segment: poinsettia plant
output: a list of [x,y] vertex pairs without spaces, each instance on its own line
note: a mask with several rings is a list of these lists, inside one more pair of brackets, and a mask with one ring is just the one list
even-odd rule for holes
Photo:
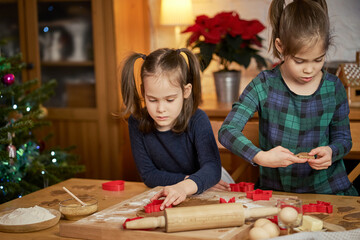
[[230,71],[229,67],[232,62],[235,62],[247,68],[249,65],[252,57],[256,60],[258,68],[260,68],[266,65],[265,59],[261,56],[258,53],[262,45],[262,39],[257,35],[266,28],[264,26],[259,20],[247,20],[241,19],[238,13],[232,11],[228,12],[220,12],[211,18],[205,15],[196,16],[195,24],[186,29],[181,33],[192,33],[187,41],[187,45],[194,49],[198,48],[200,51],[196,54],[200,62],[202,70],[206,69],[215,55],[217,55],[221,65],[223,66],[223,71]]

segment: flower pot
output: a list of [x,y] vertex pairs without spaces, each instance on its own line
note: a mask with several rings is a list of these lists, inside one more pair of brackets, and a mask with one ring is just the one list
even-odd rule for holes
[[221,71],[217,72],[213,72],[217,99],[220,102],[229,102],[231,103],[238,100],[239,94],[241,71]]

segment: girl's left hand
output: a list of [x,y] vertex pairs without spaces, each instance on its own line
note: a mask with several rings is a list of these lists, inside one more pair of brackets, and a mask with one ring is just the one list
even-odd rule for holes
[[311,167],[312,168],[316,170],[320,170],[327,169],[332,163],[332,149],[328,146],[321,146],[323,147],[318,147],[314,149],[309,152],[309,155],[317,155],[317,158],[315,159],[310,159],[309,158],[308,163]]
[[226,182],[222,180],[220,180],[217,184],[210,188],[211,190],[218,191],[231,191],[231,187],[230,187],[229,183]]

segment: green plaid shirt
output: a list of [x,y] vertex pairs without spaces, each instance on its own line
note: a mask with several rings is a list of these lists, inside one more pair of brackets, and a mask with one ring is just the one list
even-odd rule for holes
[[[346,92],[339,78],[323,70],[323,77],[320,85],[316,92],[308,96],[297,95],[288,88],[282,78],[279,66],[271,70],[263,71],[248,85],[240,97],[238,102],[234,103],[231,111],[226,118],[219,132],[219,141],[228,149],[253,164],[252,160],[257,153],[262,150],[266,151],[278,146],[282,146],[294,153],[307,152],[319,146],[328,146],[333,150],[332,165],[326,170],[313,170],[308,163],[298,164],[293,164],[287,167],[271,168],[260,166],[260,172],[259,187],[263,189],[271,189],[281,191],[305,193],[342,194],[351,187],[356,191],[349,182],[342,158],[350,151],[352,144],[348,115],[349,109]],[[259,139],[260,149],[256,146],[241,133],[245,125],[256,111],[259,115]]]

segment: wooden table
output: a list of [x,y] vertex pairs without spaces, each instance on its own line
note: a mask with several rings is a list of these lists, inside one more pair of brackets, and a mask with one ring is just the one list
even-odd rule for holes
[[[99,202],[99,211],[114,205],[125,200],[149,190],[143,183],[137,182],[125,182],[125,191],[119,192],[102,191],[101,184],[107,180],[100,180],[80,179],[74,178],[38,191],[0,205],[0,212],[21,207],[30,207],[36,205],[48,208],[58,209],[58,203],[70,197],[62,188],[64,186],[70,190],[80,196],[88,195],[97,198]],[[317,200],[330,202],[334,207],[334,211],[331,215],[320,214],[316,215],[328,222],[338,224],[344,227],[348,230],[353,229],[360,228],[360,197],[352,197],[331,195],[282,193],[276,192],[279,195],[295,195],[302,199],[304,204],[313,203]],[[5,239],[9,240],[14,239],[68,239],[59,237],[59,223],[51,228],[36,232],[28,233],[6,233],[0,232],[0,239]],[[65,223],[70,221],[61,219],[60,222]]]
[[[3,211],[14,209],[21,207],[31,207],[35,205],[48,208],[59,210],[59,202],[63,200],[71,198],[62,188],[64,186],[74,193],[78,196],[83,196],[87,195],[95,197],[98,201],[98,211],[100,211],[116,204],[141,193],[149,189],[143,183],[137,182],[126,182],[126,187],[125,191],[118,192],[114,192],[102,190],[102,183],[107,182],[106,180],[97,180],[73,178],[55,185],[46,188],[5,203],[0,205],[0,212]],[[35,240],[44,239],[69,239],[59,237],[59,223],[57,225],[51,228],[36,232],[30,233],[6,233],[0,232],[0,239],[8,240],[15,239],[37,239]],[[61,219],[60,222],[69,222],[69,221]]]

